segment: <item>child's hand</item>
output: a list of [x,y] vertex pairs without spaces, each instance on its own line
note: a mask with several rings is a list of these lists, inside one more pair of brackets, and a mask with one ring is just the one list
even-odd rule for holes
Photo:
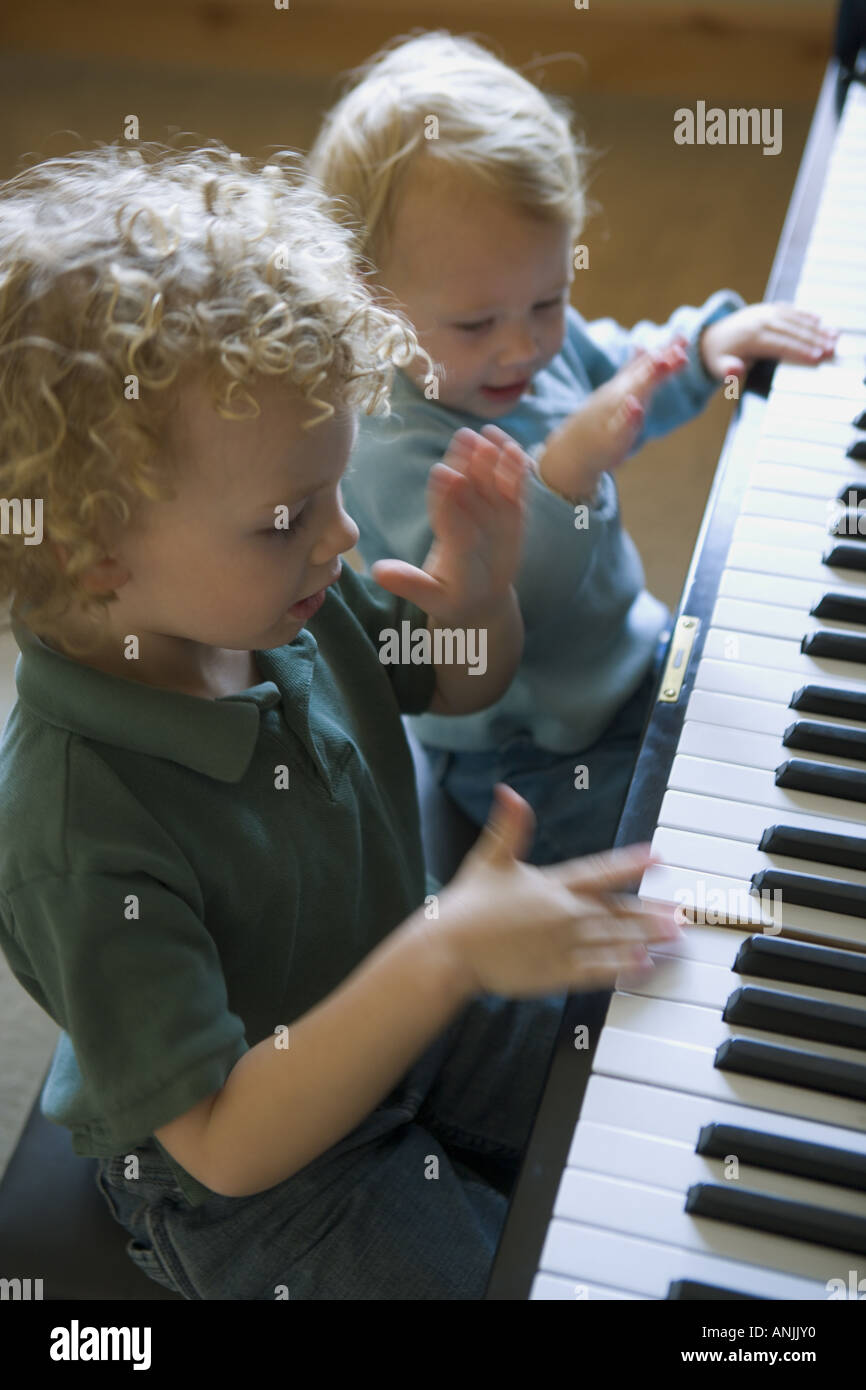
[[654,392],[665,380],[683,369],[688,361],[687,340],[679,335],[665,348],[651,352],[641,349],[607,382],[593,392],[576,412],[550,436],[539,466],[543,481],[556,491],[575,500],[591,496],[602,473],[618,466],[630,453],[643,426],[647,406]]
[[649,846],[634,846],[542,868],[519,862],[531,839],[535,816],[526,801],[507,785],[496,785],[494,806],[484,831],[452,880],[440,893],[439,918],[418,926],[436,946],[449,954],[463,996],[486,992],[513,998],[532,998],[547,994],[611,987],[620,973],[637,974],[653,967],[646,951],[649,944],[683,936],[675,921],[675,908],[653,907],[623,893],[652,861]]
[[399,559],[374,562],[370,573],[382,587],[417,604],[432,617],[457,624],[496,605],[507,596],[519,562],[524,507],[523,492],[528,460],[518,444],[495,425],[484,425],[482,436],[465,426],[454,434],[443,461],[431,469],[428,486],[428,511],[435,539],[421,569]]
[[762,303],[748,306],[713,323],[702,332],[700,340],[701,358],[708,374],[721,381],[730,374],[742,379],[755,361],[765,357],[801,365],[814,365],[834,355],[838,331],[825,326],[818,315],[802,311],[787,303]]

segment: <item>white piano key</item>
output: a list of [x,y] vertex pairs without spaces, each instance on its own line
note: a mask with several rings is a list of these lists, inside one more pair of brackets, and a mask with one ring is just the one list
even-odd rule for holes
[[[855,359],[864,365],[864,374],[866,374],[866,335],[843,331],[835,341],[835,360]],[[812,268],[816,274],[820,272],[821,262],[814,262]],[[865,281],[866,279],[866,261],[860,268]],[[864,210],[866,212],[866,198],[863,198]]]
[[[824,395],[850,398],[857,403],[864,398],[863,371],[859,368],[837,365],[831,362],[822,363],[817,366],[809,366],[779,362],[774,369],[772,388],[774,393],[788,391],[798,395]],[[866,258],[866,242],[862,250]]]
[[825,1283],[839,1274],[840,1266],[847,1267],[857,1255],[705,1217],[694,1217],[685,1211],[685,1193],[673,1193],[635,1181],[619,1180],[581,1170],[565,1169],[554,1209],[554,1218],[615,1231],[712,1255],[766,1268],[783,1269],[797,1276]]
[[750,936],[749,929],[689,924],[683,926],[680,937],[668,941],[653,943],[650,954],[669,954],[683,960],[692,960],[718,965],[731,970],[739,948]]
[[729,1177],[724,1159],[708,1157],[695,1152],[695,1144],[687,1145],[664,1139],[636,1134],[623,1128],[583,1121],[576,1131],[568,1157],[567,1168],[604,1174],[611,1178],[642,1183],[652,1187],[680,1192],[684,1196],[690,1185],[702,1182],[731,1185],[782,1199],[816,1205],[862,1217],[866,1216],[866,1194],[827,1182],[797,1176],[740,1162],[736,1178]]
[[[733,540],[759,544],[765,544],[808,551],[819,556],[825,547],[832,543],[825,519],[820,515],[811,523],[788,521],[765,516],[757,516],[741,513],[735,524]],[[831,573],[831,566],[826,572]]]
[[805,424],[809,432],[804,437],[822,442],[822,433],[812,433],[820,425],[836,423],[851,426],[858,411],[852,408],[851,402],[843,398],[804,396],[800,397],[787,393],[780,392],[769,396],[762,423],[764,433],[768,435],[777,434],[789,437],[793,424]]
[[752,985],[788,996],[794,995],[864,1011],[864,996],[799,984],[746,975],[732,970],[737,951],[731,952],[731,963],[727,966],[651,951],[654,970],[631,978],[620,977],[617,983],[617,992],[635,994],[656,999],[716,1009],[721,1015],[733,990],[741,986]]
[[668,827],[658,826],[652,842],[653,851],[663,863],[690,869],[704,869],[728,877],[749,880],[754,873],[771,868],[814,876],[822,879],[839,880],[866,887],[866,872],[835,865],[763,852],[741,841]]
[[843,508],[834,499],[832,490],[828,487],[821,500],[794,492],[786,493],[772,492],[765,489],[751,487],[744,493],[740,507],[740,516],[756,516],[822,526],[829,536],[832,523],[842,517]]
[[742,1104],[788,1116],[792,1115],[818,1123],[832,1124],[862,1131],[866,1126],[866,1103],[841,1096],[722,1070],[714,1066],[714,1050],[699,1048],[648,1035],[641,1035],[606,1024],[598,1043],[594,1060],[594,1072],[666,1089],[701,1095],[734,1104]]
[[676,865],[654,864],[644,872],[639,889],[640,899],[679,908],[685,914],[690,911],[708,920],[710,925],[719,925],[727,921],[740,927],[747,926],[787,937],[813,940],[819,944],[838,944],[847,949],[866,949],[866,918],[793,905],[781,899],[781,894],[753,894],[749,881],[704,870],[695,870]]
[[[828,487],[819,499],[792,491],[781,492],[750,486],[743,495],[739,515],[765,517],[777,521],[789,521],[822,527],[832,539],[862,539],[866,533],[866,519],[854,510],[847,511],[846,506],[835,496],[837,489]],[[833,530],[836,522],[845,527],[843,531]]]
[[[840,271],[838,267],[819,259],[812,259],[808,265],[804,265],[804,271],[798,283],[798,290],[806,290],[837,287],[848,285],[849,295],[861,290],[860,298],[866,302],[866,264],[856,262],[845,271]],[[861,335],[850,335],[858,339]],[[839,356],[838,345],[835,356]]]
[[853,425],[858,412],[848,410],[840,420],[809,418],[795,413],[790,416],[777,413],[770,417],[768,405],[756,451],[756,462],[777,463],[783,466],[802,467],[817,471],[835,472],[842,467],[855,469],[854,477],[865,465],[845,456],[849,446],[863,439],[863,431]]
[[[820,557],[826,547],[811,553],[786,547],[740,542],[735,539],[730,546],[726,562],[726,568],[793,578],[811,582],[823,587],[824,592],[839,589],[849,592],[860,592],[866,594],[866,572],[825,565]],[[832,542],[828,532],[828,547]]]
[[835,757],[798,748],[786,748],[778,738],[768,735],[697,722],[688,718],[684,721],[677,749],[678,754],[737,764],[743,767],[773,771],[785,760],[795,758],[805,761],[865,772],[862,762],[844,757]]
[[714,627],[776,637],[799,643],[803,637],[819,631],[846,633],[866,639],[866,634],[862,625],[833,619],[813,617],[796,609],[753,601],[722,596],[716,600],[710,623]]
[[859,682],[856,688],[863,689],[866,681],[866,664],[813,656],[801,653],[797,642],[744,632],[740,630],[711,627],[706,635],[703,651],[705,658],[734,661],[747,666],[784,670],[792,673],[797,684],[810,683],[833,685],[842,680]]
[[781,752],[784,733],[791,724],[804,719],[817,724],[864,732],[864,724],[859,721],[797,711],[779,703],[750,699],[694,688],[686,709],[686,719],[699,723],[719,725],[727,728],[774,736],[778,740],[781,756],[792,756],[794,749]]
[[838,492],[859,480],[854,470],[859,469],[866,479],[866,470],[854,461],[850,461],[850,468],[846,470],[842,460],[834,470],[799,466],[774,462],[757,462],[749,476],[749,486],[753,489],[811,498],[823,503],[835,498]]
[[[730,659],[712,659],[703,656],[695,673],[694,688],[771,701],[775,703],[788,703],[802,685],[811,684],[858,692],[863,690],[863,684],[850,676],[828,679],[821,676],[811,677],[793,676],[788,670],[742,665]],[[805,712],[792,711],[792,717],[807,717]]]
[[770,814],[768,808],[712,797],[669,790],[665,794],[659,814],[658,826],[741,840],[755,846],[759,843],[764,831],[774,824],[784,824],[803,830],[825,831],[829,833],[863,837],[866,847],[866,823],[849,822],[789,811]]
[[768,823],[785,820],[793,812],[816,816],[828,822],[844,822],[866,827],[866,803],[793,790],[775,785],[773,772],[676,753],[668,780],[668,789],[757,805],[768,813]]
[[[861,1065],[864,1059],[862,1050],[813,1040],[796,1039],[753,1027],[724,1022],[715,1008],[615,991],[611,999],[605,1022],[605,1029],[621,1030],[640,1039],[640,1047],[647,1038],[682,1046],[704,1055],[706,1060],[711,1061],[717,1048],[730,1038],[739,1037],[791,1048],[796,1051]],[[797,1110],[800,1103],[797,1097],[788,1097],[787,1104]],[[796,1092],[805,1089],[797,1086],[784,1086],[785,1090]],[[859,1102],[862,1106],[866,1120],[866,1102]]]
[[[828,1296],[825,1282],[810,1280],[728,1259],[679,1248],[669,1243],[651,1241],[575,1222],[555,1219],[550,1224],[541,1257],[540,1270],[547,1274],[570,1279],[579,1284],[589,1281],[603,1285],[627,1284],[630,1289],[649,1298],[665,1300],[670,1283],[680,1279],[688,1279],[728,1288],[760,1298],[783,1300],[825,1300]],[[839,1259],[839,1277],[846,1277]]]
[[[579,1120],[626,1128],[637,1133],[671,1139],[695,1147],[701,1127],[711,1123],[738,1125],[764,1133],[811,1143],[825,1144],[866,1156],[866,1133],[834,1124],[822,1124],[784,1114],[675,1090],[661,1091],[650,1085],[593,1072],[588,1081]],[[719,929],[701,928],[704,935]]]
[[[735,598],[759,603],[791,608],[808,615],[826,594],[837,593],[866,601],[866,572],[862,577],[864,582],[859,588],[852,584],[833,581],[829,586],[826,580],[819,582],[784,575],[753,572],[742,566],[725,569],[721,575],[717,592],[719,597]],[[858,626],[866,634],[866,613],[864,613],[864,623]],[[822,567],[826,576],[828,567]]]
[[862,307],[842,290],[837,294],[830,294],[818,287],[808,287],[802,290],[798,289],[793,300],[796,307],[806,311],[818,313],[825,321],[832,322],[835,326],[857,331],[866,330],[866,308]]

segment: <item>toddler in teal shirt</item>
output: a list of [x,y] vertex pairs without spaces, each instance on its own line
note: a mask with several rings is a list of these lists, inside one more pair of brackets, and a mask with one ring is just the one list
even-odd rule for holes
[[496,421],[533,458],[522,559],[516,586],[526,632],[523,659],[505,694],[487,709],[459,716],[425,714],[411,721],[443,785],[478,826],[484,825],[496,782],[508,782],[530,802],[539,821],[531,859],[545,864],[612,845],[668,635],[668,609],[646,590],[639,552],[622,527],[611,470],[645,441],[664,434],[700,413],[723,379],[734,384],[759,356],[813,364],[832,354],[834,337],[814,317],[784,305],[745,305],[739,294],[722,289],[699,307],[681,307],[662,327],[643,320],[629,331],[607,318],[588,324],[568,301],[585,211],[582,146],[574,139],[566,109],[470,40],[435,31],[410,40],[366,63],[360,81],[328,115],[307,162],[355,233],[359,263],[373,266],[380,299],[405,311],[437,369],[428,375],[418,361],[397,374],[389,419],[364,418],[344,484],[345,503],[360,529],[359,549],[367,564],[393,555],[418,565],[432,540],[425,501],[428,475],[457,428]]

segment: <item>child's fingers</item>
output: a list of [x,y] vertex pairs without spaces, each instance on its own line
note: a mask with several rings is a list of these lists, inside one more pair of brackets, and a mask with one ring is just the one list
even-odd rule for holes
[[613,892],[622,888],[629,888],[654,861],[649,844],[636,844],[596,854],[576,858],[546,867],[543,872],[556,878],[572,891],[585,893]]
[[500,447],[491,440],[474,431],[466,430],[470,437],[461,441],[461,457],[465,458],[464,472],[482,499],[491,506],[496,506],[499,501],[495,478],[496,465],[500,456]]
[[468,427],[462,427],[452,436],[447,449],[443,461],[460,473],[464,473],[474,449],[475,432]]
[[645,416],[644,408],[636,395],[628,394],[620,404],[609,422],[609,429],[611,434],[621,436],[622,448],[626,450],[640,426]]
[[771,331],[760,336],[756,348],[756,355],[804,364],[813,364],[826,354],[832,353],[832,348],[808,339],[804,342],[802,338],[783,332]]
[[495,470],[500,492],[509,502],[519,502],[522,495],[522,486],[529,467],[529,462],[524,450],[512,437],[494,425],[489,424],[482,427],[482,434],[500,447],[500,454]]
[[432,466],[428,478],[428,513],[435,536],[461,546],[472,545],[476,536],[477,519],[473,509],[473,488],[466,477],[441,461]]
[[639,947],[586,950],[582,948],[576,949],[573,956],[575,971],[573,982],[574,992],[584,992],[596,987],[600,988],[614,983],[621,974],[627,973],[646,975],[652,970],[653,964],[645,951]]
[[823,323],[820,315],[797,309],[793,306],[783,304],[777,306],[779,321],[789,324],[798,326],[804,330],[811,331],[822,337],[836,339],[839,335],[839,330]]
[[636,911],[614,913],[601,910],[595,911],[588,899],[579,904],[579,914],[566,930],[566,940],[569,936],[575,945],[585,944],[589,946],[599,944],[645,946],[649,943],[658,943],[682,938],[683,933],[674,920],[675,909],[671,908],[666,917],[660,913],[650,914],[638,910],[641,906],[635,898]]
[[629,375],[624,384],[629,392],[634,394],[645,403],[664,377],[681,370],[686,365],[688,358],[687,350],[677,343],[656,353],[648,353],[639,362],[629,365]]

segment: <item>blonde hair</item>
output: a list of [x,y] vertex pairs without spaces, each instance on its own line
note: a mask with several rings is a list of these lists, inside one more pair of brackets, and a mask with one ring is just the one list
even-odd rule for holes
[[359,268],[381,267],[390,244],[396,206],[409,169],[425,157],[455,171],[466,172],[515,207],[532,215],[568,222],[577,235],[590,208],[585,195],[583,162],[591,151],[572,130],[573,113],[564,99],[546,94],[469,37],[438,30],[411,37],[399,36],[348,75],[351,86],[327,115],[308,157],[308,168],[335,202],[335,213],[354,232]]
[[46,537],[66,550],[65,572],[51,544],[25,544],[22,535],[0,533],[0,601],[13,597],[12,613],[51,638],[74,595],[84,616],[98,625],[115,596],[86,592],[79,578],[105,554],[103,525],[128,525],[141,501],[170,499],[176,463],[168,447],[168,419],[191,372],[205,380],[219,415],[237,420],[261,413],[246,385],[257,375],[286,378],[319,413],[303,425],[310,428],[341,409],[359,406],[368,414],[388,414],[395,367],[412,361],[421,349],[408,319],[375,303],[356,271],[349,232],[330,215],[329,201],[304,170],[302,155],[283,149],[262,166],[215,141],[191,150],[154,144],[105,145],[36,163],[0,186],[0,498],[42,499]]

